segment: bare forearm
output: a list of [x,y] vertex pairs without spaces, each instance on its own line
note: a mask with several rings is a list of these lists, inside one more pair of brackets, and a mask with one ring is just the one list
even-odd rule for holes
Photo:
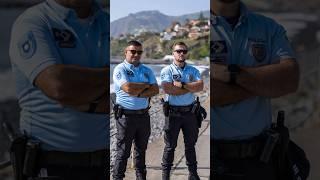
[[246,99],[253,97],[254,95],[246,90],[238,86],[234,85],[230,85],[219,81],[214,80],[212,81],[211,82],[211,88],[213,93],[212,94],[213,96],[210,102],[211,106],[222,106],[237,103]]
[[108,91],[109,87],[108,81],[106,80],[109,75],[109,68],[88,68],[72,65],[53,65],[48,68],[43,72],[39,74],[40,77],[36,79],[35,83],[45,94],[51,98],[56,100],[64,105],[80,105],[89,103],[97,98],[107,91]]
[[268,65],[259,67],[254,67],[250,68],[250,67],[243,68],[238,75],[237,80],[237,84],[247,90],[254,93],[258,96],[261,96],[273,98],[282,96],[292,92],[296,91],[299,81],[299,70],[298,65],[295,61],[291,60],[285,60],[277,64]]
[[139,97],[151,97],[157,95],[159,93],[159,89],[158,85],[155,84],[153,85],[149,88],[145,90],[141,93]]
[[144,83],[137,83],[130,82],[123,84],[121,87],[121,89],[127,93],[132,96],[136,96],[146,89],[150,87],[150,84]]
[[183,87],[191,92],[198,92],[203,90],[203,81],[201,80],[199,81],[187,83],[184,85],[185,86]]
[[165,93],[171,95],[182,95],[190,92],[189,90],[180,88],[175,86],[171,83],[163,83],[162,86]]

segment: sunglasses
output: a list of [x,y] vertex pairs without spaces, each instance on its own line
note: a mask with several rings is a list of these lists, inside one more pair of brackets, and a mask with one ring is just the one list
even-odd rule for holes
[[173,51],[176,52],[179,54],[181,53],[186,54],[188,53],[188,50],[180,49],[176,50]]
[[144,52],[143,51],[131,50],[126,50],[131,52],[131,54],[135,55],[136,54],[140,55]]

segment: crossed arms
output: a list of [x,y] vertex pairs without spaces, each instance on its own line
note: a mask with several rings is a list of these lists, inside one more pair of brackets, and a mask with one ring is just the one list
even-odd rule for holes
[[39,88],[49,97],[57,101],[61,104],[75,109],[81,111],[85,112],[89,109],[90,103],[98,99],[98,104],[95,113],[108,113],[109,109],[109,84],[107,80],[109,73],[109,67],[99,68],[90,68],[82,67],[74,65],[68,65],[58,64],[50,66],[45,69],[39,74],[35,80],[34,84]]
[[178,95],[182,95],[191,92],[198,92],[203,90],[203,85],[204,87],[203,80],[198,80],[198,81],[187,83],[185,83],[184,88],[181,88],[182,85],[181,82],[176,81],[170,82],[162,82],[162,84],[161,84],[163,89],[166,94],[177,96]]
[[222,106],[236,103],[249,98],[256,96],[260,96],[264,97],[273,98],[279,97],[296,91],[298,87],[299,81],[299,68],[298,64],[295,60],[291,59],[285,59],[275,64],[268,65],[257,67],[240,67],[241,71],[237,75],[236,85],[231,85],[227,83],[230,77],[226,65],[216,64],[211,64],[211,69],[213,73],[211,73],[211,87],[213,94],[213,98],[211,102],[211,106]]
[[157,84],[140,83],[126,82],[121,87],[121,89],[127,93],[132,96],[143,97],[148,98],[146,97],[151,97],[159,93],[159,88]]

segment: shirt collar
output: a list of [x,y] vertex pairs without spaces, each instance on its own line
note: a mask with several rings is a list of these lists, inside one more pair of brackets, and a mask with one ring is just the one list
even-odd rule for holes
[[187,67],[188,65],[185,61],[185,65],[183,69],[174,63],[174,60],[172,63],[173,66],[181,70],[185,70]]
[[[70,8],[65,7],[61,5],[54,0],[47,0],[47,4],[56,12],[59,17],[65,20],[70,19],[68,18],[74,19],[72,18],[77,18],[77,14],[76,14],[75,10],[74,10]],[[98,2],[94,1],[93,8],[93,19],[94,19],[99,16],[103,14],[103,9],[101,5]]]
[[132,70],[139,68],[140,68],[141,63],[138,63],[140,64],[136,67],[132,64],[131,64],[128,62],[127,62],[126,58],[124,61],[124,65],[128,68]]

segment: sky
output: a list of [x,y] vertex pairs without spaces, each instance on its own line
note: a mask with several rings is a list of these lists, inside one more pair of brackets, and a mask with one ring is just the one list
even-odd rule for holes
[[210,0],[110,0],[110,18],[111,22],[118,19],[126,16],[130,13],[134,13],[146,10],[158,10],[162,13],[172,16],[182,15],[201,11],[209,10],[210,4]]

